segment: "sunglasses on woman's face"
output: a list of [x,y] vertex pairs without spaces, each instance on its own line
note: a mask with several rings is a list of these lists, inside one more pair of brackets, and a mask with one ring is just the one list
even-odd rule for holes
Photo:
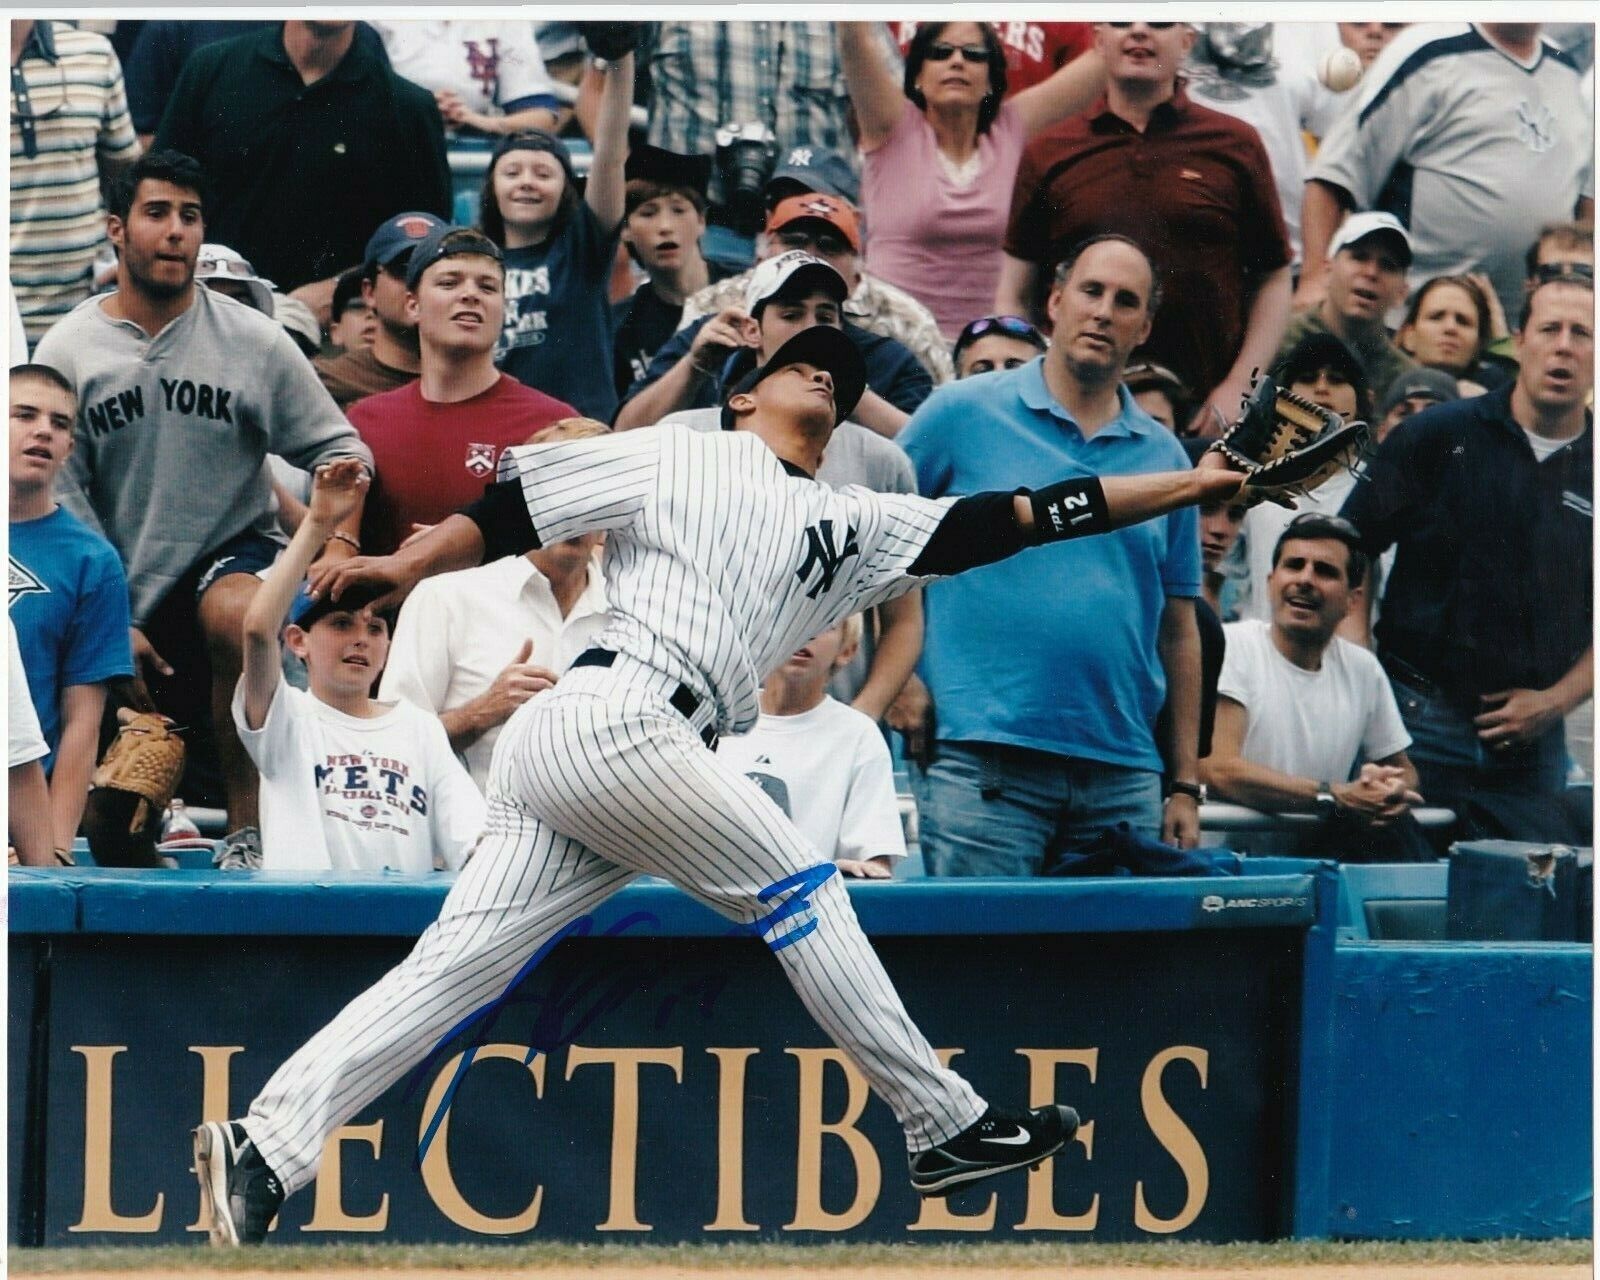
[[928,48],[926,57],[927,61],[936,62],[948,61],[959,53],[963,60],[972,64],[985,63],[988,59],[987,49],[982,45],[966,45],[958,46],[941,42],[931,44]]
[[[1170,30],[1179,24],[1173,22],[1150,22],[1143,24],[1154,30]],[[1129,22],[1113,22],[1106,25],[1116,29],[1127,29],[1137,24]]]

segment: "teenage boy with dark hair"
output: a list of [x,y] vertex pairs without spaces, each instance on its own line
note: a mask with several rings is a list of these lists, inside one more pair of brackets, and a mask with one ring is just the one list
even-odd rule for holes
[[706,228],[706,194],[711,164],[710,157],[683,155],[644,145],[631,150],[625,166],[625,215],[621,238],[633,259],[647,272],[648,280],[614,308],[615,334],[614,344],[615,378],[619,399],[634,381],[644,376],[654,355],[678,329],[686,298],[729,273],[725,267],[707,262],[700,249],[700,239]]

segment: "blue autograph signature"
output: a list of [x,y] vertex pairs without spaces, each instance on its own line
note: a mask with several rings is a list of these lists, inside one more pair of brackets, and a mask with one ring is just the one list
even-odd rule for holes
[[[513,1006],[528,1006],[534,1011],[532,1024],[526,1034],[527,1052],[524,1066],[539,1052],[549,1053],[575,1042],[590,1025],[625,1002],[631,993],[644,984],[638,972],[623,971],[601,987],[601,978],[576,973],[543,996],[521,989],[527,979],[564,939],[589,937],[594,931],[593,917],[584,914],[567,924],[531,954],[500,994],[456,1023],[434,1046],[409,1077],[402,1097],[408,1100],[435,1066],[461,1037],[471,1034],[435,1113],[427,1119],[415,1158],[419,1168],[477,1051],[487,1044],[502,1014]],[[749,923],[733,926],[723,936],[763,936],[774,953],[798,942],[818,928],[815,917],[779,937],[772,936],[779,926],[811,908],[811,895],[837,871],[831,863],[815,865],[775,882],[759,892],[758,901],[765,903],[782,898],[766,914]],[[598,937],[617,937],[636,927],[660,923],[650,912],[632,912],[606,928]],[[719,977],[698,983],[701,1015],[708,1018],[727,977]],[[656,1024],[659,1029],[680,997],[670,994],[657,1012]]]

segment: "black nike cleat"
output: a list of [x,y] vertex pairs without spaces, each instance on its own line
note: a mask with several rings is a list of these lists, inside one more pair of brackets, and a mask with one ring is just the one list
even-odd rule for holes
[[280,1180],[269,1168],[241,1125],[235,1122],[208,1122],[193,1131],[194,1165],[201,1192],[202,1221],[206,1223],[211,1244],[222,1246],[262,1243],[285,1197]]
[[1075,1111],[1063,1105],[1049,1105],[1027,1111],[1004,1111],[991,1107],[978,1122],[944,1143],[910,1156],[910,1178],[915,1189],[925,1196],[941,1196],[956,1188],[1009,1170],[1034,1166],[1059,1151],[1075,1135],[1080,1121]]

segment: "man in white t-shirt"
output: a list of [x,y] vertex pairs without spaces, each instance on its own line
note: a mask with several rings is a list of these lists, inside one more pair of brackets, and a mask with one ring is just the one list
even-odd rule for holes
[[38,866],[55,866],[48,791],[42,763],[49,754],[29,692],[15,628],[8,618],[8,838],[14,863]]
[[1420,802],[1416,771],[1405,753],[1410,741],[1386,675],[1373,653],[1335,635],[1367,568],[1355,527],[1337,516],[1311,512],[1293,519],[1276,543],[1268,588],[1273,607],[1271,623],[1252,620],[1229,625],[1210,757],[1200,763],[1203,776],[1214,795],[1269,812],[1317,814],[1325,823],[1312,842],[1317,852],[1347,860],[1405,860],[1423,853],[1406,818]]
[[720,739],[718,754],[758,785],[791,819],[821,857],[832,861],[844,875],[874,879],[891,879],[893,861],[906,855],[887,745],[872,719],[826,694],[829,675],[849,661],[860,641],[862,622],[859,614],[822,633],[792,655],[762,686],[760,719],[748,735]]
[[[345,459],[317,470],[306,516],[250,603],[243,622],[244,668],[231,709],[241,741],[261,775],[262,857],[236,869],[393,871],[418,876],[439,867],[462,867],[484,822],[485,802],[452,750],[439,719],[406,701],[387,705],[370,698],[370,687],[383,667],[389,646],[389,621],[368,606],[377,593],[344,592],[339,601],[297,593],[307,567],[330,531],[359,506],[370,480],[360,460]],[[283,640],[306,665],[309,692],[290,687],[282,678],[278,637],[288,614]]]
[[[594,556],[605,535],[587,534],[530,552],[422,581],[407,599],[399,615],[379,694],[384,701],[403,699],[436,715],[479,790],[486,791],[493,750],[504,723],[523,702],[550,687],[603,628],[607,620],[604,582]],[[576,418],[560,421],[533,434],[526,444],[585,438],[608,433],[608,427],[592,420]]]

